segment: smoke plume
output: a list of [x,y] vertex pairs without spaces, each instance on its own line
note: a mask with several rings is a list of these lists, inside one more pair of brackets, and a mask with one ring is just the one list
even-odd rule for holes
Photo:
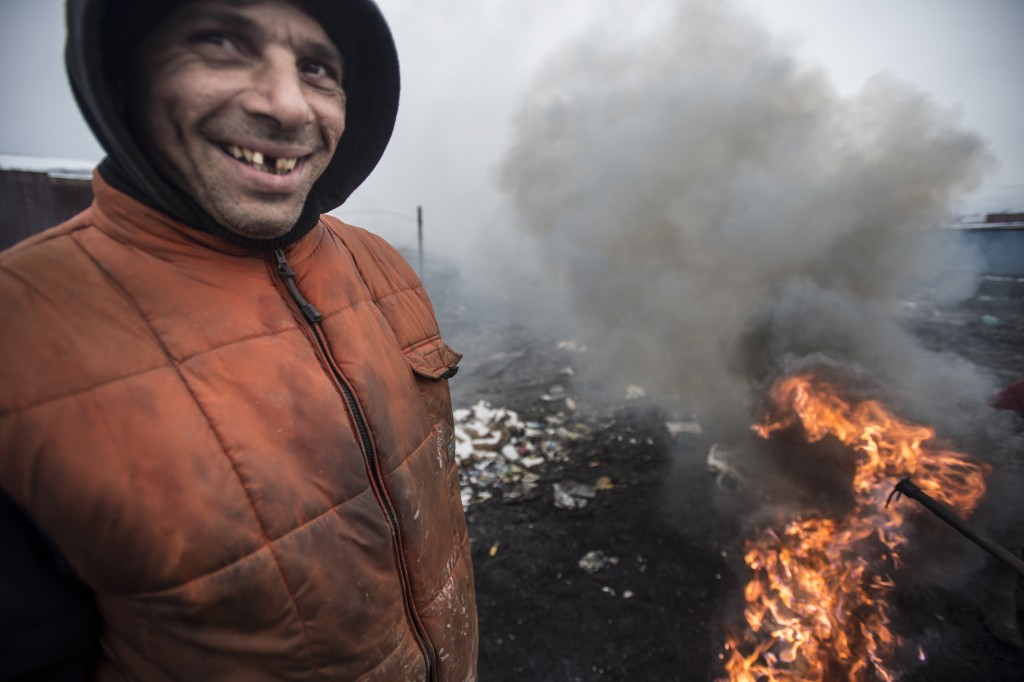
[[513,141],[501,167],[500,181],[524,229],[538,240],[569,305],[587,327],[591,350],[600,352],[620,383],[642,384],[652,393],[686,399],[708,422],[724,429],[746,428],[760,385],[783,365],[823,353],[880,378],[921,419],[934,422],[974,404],[981,410],[994,387],[986,375],[964,361],[927,351],[904,332],[893,316],[898,301],[927,289],[946,302],[971,295],[976,266],[972,254],[926,230],[946,221],[951,200],[976,185],[991,161],[981,139],[959,127],[956,113],[933,102],[928,95],[890,77],[875,77],[853,96],[839,96],[821,72],[802,64],[783,43],[727,2],[690,1],[660,4],[656,14],[626,15],[597,26],[552,57],[534,81],[518,116]]

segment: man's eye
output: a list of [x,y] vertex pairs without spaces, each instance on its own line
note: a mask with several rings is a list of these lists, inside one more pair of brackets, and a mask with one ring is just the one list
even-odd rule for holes
[[341,84],[341,79],[340,74],[331,66],[323,62],[317,61],[305,61],[300,66],[300,70],[304,73],[311,75],[315,77],[329,80],[336,84]]
[[195,43],[209,45],[225,49],[232,49],[237,47],[236,41],[231,37],[223,33],[215,32],[204,32],[193,37],[192,41]]

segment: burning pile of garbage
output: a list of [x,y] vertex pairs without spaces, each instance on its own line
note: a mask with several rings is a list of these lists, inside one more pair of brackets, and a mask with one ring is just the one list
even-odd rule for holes
[[564,413],[560,412],[546,416],[543,421],[523,421],[515,411],[500,407],[493,407],[488,401],[481,401],[470,407],[454,410],[456,452],[460,465],[463,505],[467,507],[491,499],[497,495],[505,501],[521,499],[537,487],[546,464],[567,459],[567,443],[580,439],[587,431],[582,423],[569,423]]
[[745,587],[747,631],[728,638],[725,668],[730,681],[783,680],[895,680],[893,658],[902,641],[890,628],[893,582],[889,574],[900,563],[900,548],[907,543],[904,513],[886,503],[897,480],[911,475],[927,493],[962,514],[970,514],[985,493],[989,465],[937,445],[933,428],[910,423],[893,416],[878,401],[846,402],[835,387],[812,375],[795,375],[776,382],[770,396],[776,416],[753,428],[763,438],[798,424],[810,444],[830,435],[857,456],[851,485],[855,504],[848,514],[833,518],[817,513],[791,519],[776,528],[766,528],[745,543],[745,563],[755,574]]

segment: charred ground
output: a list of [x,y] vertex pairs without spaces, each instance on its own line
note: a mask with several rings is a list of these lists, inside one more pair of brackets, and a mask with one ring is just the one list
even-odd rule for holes
[[[537,316],[531,304],[474,300],[452,281],[428,281],[448,342],[466,355],[460,374],[451,382],[456,407],[466,407],[481,400],[517,411],[525,421],[541,421],[559,411],[578,437],[566,444],[566,458],[539,467],[540,482],[529,494],[507,501],[498,496],[467,508],[476,574],[481,637],[480,674],[482,680],[712,680],[722,675],[720,658],[727,629],[741,623],[743,586],[748,577],[742,559],[744,534],[752,514],[772,502],[736,493],[717,485],[705,462],[712,438],[702,433],[670,434],[665,424],[680,415],[643,397],[615,400],[592,398],[610,394],[587,369],[587,355],[558,345],[575,332],[569,323],[530,324]],[[912,641],[900,661],[904,680],[1024,680],[1024,652],[994,639],[984,624],[984,603],[991,595],[986,570],[947,588],[915,575],[940,571],[931,552],[927,571],[909,561],[897,579],[895,629]],[[995,372],[1005,385],[1024,377],[1024,311],[966,305],[932,314],[907,316],[906,324],[930,349],[954,352]],[[573,481],[591,485],[606,476],[612,487],[598,492],[583,508],[565,509],[553,505],[553,484]],[[926,530],[937,538],[938,554],[980,552],[937,524]],[[562,402],[540,399],[558,384],[577,400],[572,411]],[[581,569],[580,560],[593,551],[601,552],[596,573]],[[917,645],[924,647],[927,661],[919,662]],[[1017,606],[1018,623],[1024,615],[1023,598]]]

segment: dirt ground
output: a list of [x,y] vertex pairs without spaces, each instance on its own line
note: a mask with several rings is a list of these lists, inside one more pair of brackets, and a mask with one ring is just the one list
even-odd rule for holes
[[[467,407],[481,400],[517,411],[524,420],[540,422],[560,411],[577,438],[566,443],[566,458],[536,468],[540,478],[534,490],[507,501],[500,496],[467,506],[477,585],[481,637],[480,678],[486,682],[509,680],[715,680],[723,675],[721,657],[726,630],[741,618],[743,585],[748,578],[742,557],[743,533],[740,520],[750,504],[717,486],[705,463],[710,443],[702,433],[669,434],[665,410],[641,397],[610,404],[585,403],[566,413],[564,403],[541,399],[556,383],[570,389],[586,380],[580,371],[568,378],[563,369],[580,359],[558,345],[564,330],[555,325],[540,330],[522,323],[529,309],[505,310],[471,301],[455,282],[428,282],[448,342],[466,355],[461,373],[451,382],[456,407]],[[995,640],[983,624],[983,589],[933,587],[897,590],[895,629],[912,642],[900,659],[903,680],[1024,680],[1024,652]],[[908,318],[907,323],[929,348],[953,351],[996,371],[1005,385],[1024,377],[1024,311],[968,305],[933,315]],[[583,508],[562,509],[554,505],[553,484],[576,482],[592,486],[604,476],[607,480]],[[595,573],[582,569],[579,561],[595,550],[601,552]],[[894,579],[914,585],[913,565]],[[1017,619],[1024,626],[1024,594],[1018,594]],[[925,649],[927,661],[918,661],[917,645]],[[976,552],[966,540],[962,552]]]

